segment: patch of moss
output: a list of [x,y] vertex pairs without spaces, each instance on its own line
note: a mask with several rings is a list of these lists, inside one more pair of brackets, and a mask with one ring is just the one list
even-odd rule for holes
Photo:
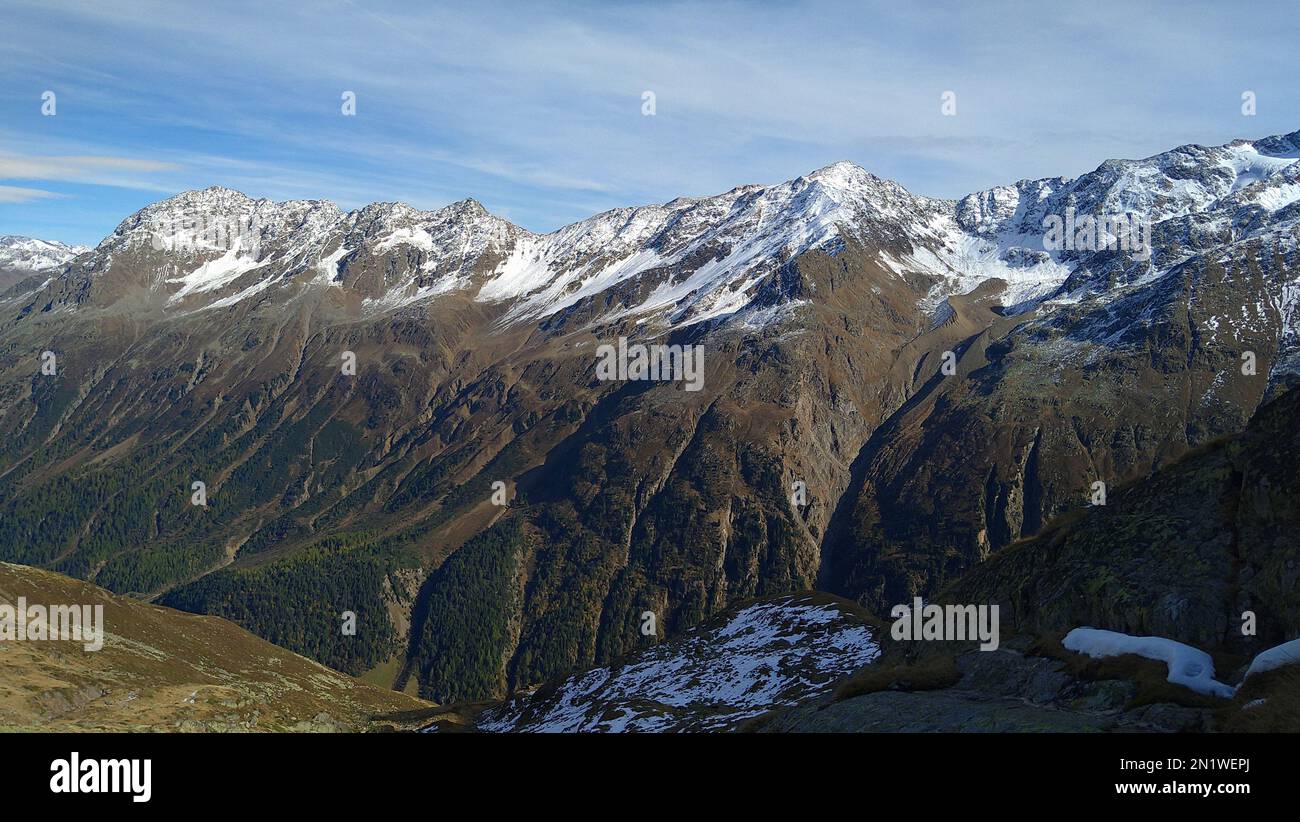
[[961,678],[953,657],[946,655],[936,655],[920,661],[881,666],[875,664],[869,665],[842,681],[835,690],[833,700],[839,701],[866,694],[887,690],[916,691],[940,690],[955,685]]

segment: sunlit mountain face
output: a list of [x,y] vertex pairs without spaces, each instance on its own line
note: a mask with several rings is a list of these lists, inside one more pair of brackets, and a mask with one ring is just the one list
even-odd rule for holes
[[[819,588],[885,617],[894,605],[932,596],[999,552],[1097,504],[1096,491],[1148,476],[1245,427],[1260,405],[1286,392],[1296,375],[1300,133],[1215,147],[1183,146],[1144,160],[1109,161],[1080,178],[1027,180],[949,201],[918,196],[851,163],[838,163],[783,183],[606,212],[543,235],[524,230],[468,199],[432,212],[386,202],[347,212],[324,200],[269,202],[221,188],[187,192],[139,210],[91,250],[6,238],[4,248],[27,272],[0,296],[0,404],[0,558],[55,570],[117,592],[231,620],[286,649],[440,703],[497,698],[616,660],[747,601]],[[345,611],[364,627],[350,636],[337,630]],[[606,372],[603,354],[626,360]]]

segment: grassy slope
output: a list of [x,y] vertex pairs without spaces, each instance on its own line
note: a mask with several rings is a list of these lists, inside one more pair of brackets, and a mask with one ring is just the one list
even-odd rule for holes
[[370,686],[266,642],[223,619],[189,614],[143,603],[56,573],[0,562],[0,601],[12,604],[21,596],[31,604],[103,604],[107,638],[99,652],[86,652],[78,642],[0,642],[0,729],[73,731],[210,730],[361,730],[370,726],[373,716],[428,707],[416,698]]

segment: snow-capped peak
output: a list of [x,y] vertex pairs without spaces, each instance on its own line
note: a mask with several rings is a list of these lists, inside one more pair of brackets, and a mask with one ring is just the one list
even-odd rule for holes
[[809,173],[802,178],[817,184],[830,192],[841,192],[858,197],[868,194],[875,194],[888,197],[912,197],[903,186],[894,181],[877,177],[859,165],[849,161],[839,161]]
[[871,184],[887,182],[873,175],[857,164],[846,160],[842,160],[823,167],[806,175],[807,178],[835,188],[848,189],[862,188]]
[[890,243],[901,233],[930,221],[943,202],[915,196],[896,183],[878,178],[853,163],[840,162],[783,183],[767,186],[742,186],[712,197],[676,199],[664,204],[612,210],[546,235],[524,237],[478,292],[479,300],[513,301],[507,321],[544,317],[564,310],[593,295],[637,280],[643,299],[604,317],[611,320],[623,315],[657,315],[671,323],[692,323],[736,313],[752,301],[761,282],[789,259],[812,250],[836,251],[847,238]]
[[38,239],[13,235],[2,235],[0,239],[0,270],[19,272],[41,273],[56,270],[75,257],[88,251],[87,247],[69,245],[56,241]]
[[[147,207],[126,220],[101,244],[86,270],[102,273],[115,253],[143,248],[162,254],[169,271],[151,282],[192,307],[203,293],[224,305],[241,294],[260,294],[271,282],[328,284],[358,291],[367,310],[388,310],[459,289],[480,302],[504,305],[502,323],[533,321],[572,309],[597,294],[610,291],[587,315],[592,322],[630,317],[663,324],[688,324],[772,306],[755,302],[767,281],[793,258],[814,251],[837,255],[850,243],[877,255],[882,266],[902,276],[922,275],[935,284],[925,299],[936,308],[950,294],[965,293],[994,277],[1006,284],[1001,300],[1013,312],[1082,288],[1080,279],[1101,284],[1132,281],[1173,260],[1120,259],[1082,249],[1048,248],[1045,225],[1051,217],[1128,213],[1152,225],[1193,218],[1221,226],[1264,225],[1282,218],[1300,198],[1300,132],[1216,147],[1185,146],[1141,160],[1112,160],[1075,179],[1049,178],[999,186],[953,201],[919,196],[850,162],[840,161],[782,183],[739,186],[717,196],[677,198],[662,204],[613,209],[545,234],[533,234],[489,212],[471,198],[429,212],[401,203],[376,203],[346,214],[329,201],[302,200],[277,203],[220,187],[187,192]],[[1098,259],[1106,276],[1087,274]]]

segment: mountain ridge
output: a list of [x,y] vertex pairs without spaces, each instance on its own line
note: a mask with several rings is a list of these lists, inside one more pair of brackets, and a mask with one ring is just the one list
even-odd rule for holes
[[[398,251],[417,256],[416,272],[363,289],[363,306],[384,312],[457,290],[468,289],[473,300],[513,303],[506,320],[516,322],[549,316],[636,277],[657,280],[647,299],[605,318],[666,313],[668,326],[729,316],[752,304],[757,279],[770,274],[782,257],[842,245],[844,231],[880,244],[886,265],[911,267],[950,284],[935,287],[934,302],[996,276],[1009,282],[1021,309],[1057,293],[1077,266],[1077,255],[1043,250],[1042,215],[1064,211],[1063,199],[1079,200],[1079,213],[1106,213],[1140,206],[1157,223],[1211,207],[1227,197],[1256,187],[1271,211],[1281,211],[1300,197],[1300,188],[1288,181],[1272,190],[1266,185],[1288,170],[1295,171],[1300,152],[1300,132],[1252,140],[1237,140],[1219,147],[1183,146],[1140,160],[1108,160],[1081,177],[1023,180],[948,200],[920,196],[844,160],[780,184],[738,186],[723,194],[611,209],[543,234],[531,232],[492,214],[471,197],[428,212],[400,203],[374,203],[345,213],[329,200],[259,200],[220,186],[177,194],[132,214],[94,249],[100,255],[139,239],[140,224],[181,223],[197,214],[262,222],[260,243],[286,243],[280,253],[289,271],[275,272],[274,256],[221,258],[223,278],[201,280],[197,293],[219,294],[218,308],[256,296],[293,271],[316,267],[326,283],[347,285],[346,268],[365,247],[391,267]],[[1190,164],[1207,168],[1203,180],[1155,194],[1110,196],[1109,191],[1145,191],[1142,181],[1166,169],[1179,173]],[[685,279],[656,273],[698,256]],[[221,287],[232,280],[248,285],[230,295]],[[262,279],[239,275],[268,268]],[[170,282],[197,277],[194,271]]]
[[[1089,499],[1091,485],[1149,473],[1213,438],[1241,430],[1257,405],[1286,388],[1298,373],[1296,204],[1286,200],[1294,168],[1224,147],[1111,166],[1070,181],[1001,189],[968,203],[919,199],[843,163],[785,183],[601,214],[548,235],[518,234],[472,204],[430,213],[388,206],[346,217],[311,200],[278,211],[218,190],[206,198],[239,216],[273,215],[257,233],[198,250],[155,248],[149,215],[134,217],[98,252],[75,259],[45,285],[0,296],[0,425],[13,434],[0,445],[0,558],[56,569],[122,592],[232,619],[264,637],[350,673],[379,670],[439,701],[497,696],[612,659],[646,643],[638,616],[654,611],[662,637],[678,634],[738,600],[821,587],[878,611],[928,592]],[[1046,249],[1040,217],[1144,203],[1158,211],[1149,249]],[[679,383],[601,380],[595,351],[620,340],[704,346],[702,390],[685,392]],[[341,611],[364,615],[365,636],[345,644],[332,630]],[[205,482],[206,505],[191,505],[192,482]],[[202,196],[174,214],[204,216]]]

